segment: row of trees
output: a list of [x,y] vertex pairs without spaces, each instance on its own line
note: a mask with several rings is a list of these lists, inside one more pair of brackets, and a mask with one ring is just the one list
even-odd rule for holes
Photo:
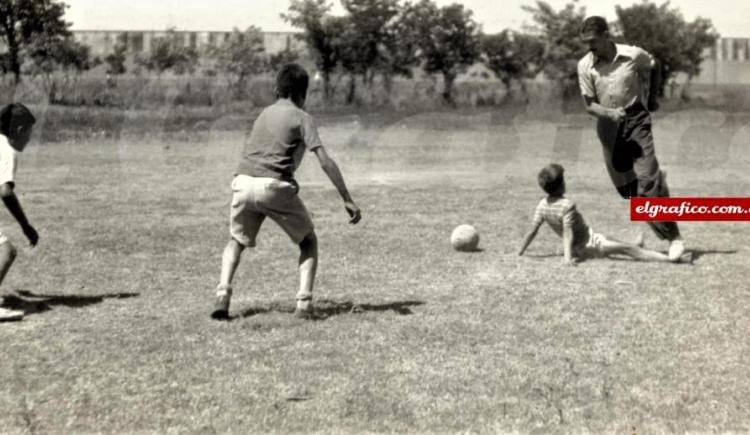
[[21,64],[26,57],[38,69],[44,71],[73,68],[86,69],[90,67],[89,48],[74,41],[69,29],[70,25],[63,20],[66,5],[60,2],[41,0],[3,0],[0,4],[0,39],[8,51],[3,57],[3,70],[13,74],[17,82],[21,80]]
[[[561,89],[570,89],[576,78],[576,63],[585,52],[578,35],[586,10],[572,3],[558,11],[542,0],[522,8],[530,14],[531,24],[521,32],[503,31],[496,34],[483,34],[471,11],[458,3],[440,7],[432,0],[340,0],[346,14],[332,15],[330,0],[291,0],[288,10],[282,17],[299,29],[322,80],[324,96],[330,99],[341,77],[348,77],[347,102],[353,102],[358,84],[372,86],[378,77],[388,90],[395,76],[411,77],[416,68],[421,68],[429,75],[440,74],[443,78],[443,98],[451,103],[455,78],[469,66],[482,61],[509,87],[517,80],[524,90],[524,80],[544,73],[548,78],[561,82]],[[0,64],[20,82],[22,64],[29,64],[31,73],[40,73],[49,80],[54,71],[79,73],[103,61],[90,58],[89,48],[74,41],[64,16],[66,4],[59,0],[1,0],[0,5],[0,40],[7,49]],[[700,18],[688,23],[678,10],[667,3],[660,5],[644,2],[626,8],[616,7],[618,20],[611,27],[616,37],[649,50],[662,62],[663,84],[681,71],[691,77],[699,73],[703,50],[713,45],[717,37],[710,20]],[[180,43],[174,31],[154,40],[149,54],[135,59],[137,65],[160,74],[164,71],[193,72],[200,57],[211,60],[213,68],[229,80],[229,85],[240,92],[249,77],[274,69],[280,64],[296,59],[296,53],[287,51],[272,56],[265,53],[261,29],[251,27],[243,31],[235,29],[229,42],[202,55]],[[121,44],[104,60],[111,75],[125,72],[126,48]],[[53,95],[55,81],[49,83]]]
[[[340,0],[346,12],[344,16],[332,15],[330,0],[291,0],[290,8],[283,18],[301,31],[323,81],[324,95],[330,98],[335,84],[332,79],[344,75],[350,75],[348,96],[351,103],[358,76],[363,84],[371,84],[376,75],[381,75],[386,86],[394,75],[411,76],[414,67],[421,67],[427,74],[441,74],[444,80],[443,98],[451,103],[454,80],[457,75],[476,62],[483,61],[510,89],[513,81],[518,81],[524,90],[524,80],[544,73],[548,78],[561,82],[561,89],[571,89],[576,80],[576,63],[586,51],[579,38],[579,30],[586,15],[585,9],[572,3],[557,11],[544,1],[537,1],[535,5],[522,7],[531,15],[532,24],[519,33],[506,30],[496,34],[483,34],[471,12],[458,3],[439,7],[431,0],[406,1],[394,0]],[[671,7],[668,2],[658,6],[646,1],[626,8],[616,7],[618,21],[611,25],[616,38],[645,48],[661,60],[664,83],[681,71],[692,77],[699,73],[704,49],[713,45],[718,37],[710,21],[702,18],[687,23],[678,9]]]
[[477,60],[480,53],[479,26],[472,18],[472,12],[459,4],[440,7],[430,0],[402,4],[397,0],[341,0],[347,14],[343,16],[330,15],[331,5],[327,0],[292,0],[287,14],[283,18],[302,31],[322,80],[324,97],[330,98],[333,92],[332,78],[339,71],[350,77],[347,102],[353,101],[357,79],[370,86],[377,75],[381,76],[387,88],[394,75],[411,77],[413,67],[420,63],[427,73],[441,73],[445,84],[443,94],[447,101],[451,99],[454,80],[463,69]]
[[[58,0],[1,0],[0,5],[0,42],[7,48],[7,52],[0,55],[1,72],[12,74],[17,84],[22,80],[22,72],[41,77],[43,86],[50,102],[58,102],[59,95],[74,87],[81,72],[106,62],[108,75],[114,76],[125,73],[128,55],[126,46],[121,42],[103,59],[91,56],[89,47],[75,41],[70,30],[71,23],[64,21],[64,15],[67,5]],[[135,56],[134,61],[137,68],[144,68],[159,75],[168,70],[181,74],[195,71],[200,59],[207,59],[212,71],[219,72],[227,79],[229,86],[239,97],[249,77],[276,69],[282,63],[295,60],[297,55],[289,50],[271,55],[265,53],[262,31],[254,26],[243,31],[235,29],[228,42],[222,46],[210,48],[207,53],[200,53],[181,42],[173,28],[169,29],[165,36],[155,39],[148,54]]]

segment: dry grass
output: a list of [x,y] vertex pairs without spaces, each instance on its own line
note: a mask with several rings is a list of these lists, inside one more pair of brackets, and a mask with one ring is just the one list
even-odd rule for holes
[[[558,116],[556,123],[527,113],[486,112],[470,114],[444,113],[415,115],[376,128],[357,116],[328,120],[321,134],[347,176],[365,218],[359,226],[348,226],[338,198],[310,156],[300,171],[301,195],[313,212],[321,243],[322,258],[316,292],[324,320],[305,323],[290,316],[296,285],[296,249],[272,223],[265,224],[256,252],[247,254],[237,276],[231,322],[213,322],[208,317],[227,228],[228,185],[242,136],[213,129],[199,140],[166,142],[160,139],[90,141],[31,147],[23,154],[17,192],[43,239],[35,250],[23,249],[4,286],[5,304],[27,309],[25,321],[1,325],[0,431],[9,433],[134,432],[424,432],[621,433],[746,432],[750,429],[749,356],[750,298],[744,274],[750,256],[746,223],[683,224],[683,232],[699,257],[694,266],[671,266],[612,260],[588,261],[576,268],[561,267],[561,244],[549,230],[541,233],[524,258],[514,255],[540,193],[534,178],[539,167],[553,159],[565,164],[570,195],[595,230],[628,239],[644,228],[628,222],[627,203],[619,200],[608,183],[593,130],[583,116]],[[675,195],[745,195],[749,187],[746,128],[736,127],[727,141],[729,159],[706,165],[705,154],[681,149],[695,125],[715,124],[729,135],[724,114],[693,110],[656,119],[657,148]],[[480,229],[482,253],[453,253],[447,240],[452,227],[468,222]],[[8,218],[2,228],[20,246],[23,238]],[[666,248],[649,235],[646,242],[659,249]]]

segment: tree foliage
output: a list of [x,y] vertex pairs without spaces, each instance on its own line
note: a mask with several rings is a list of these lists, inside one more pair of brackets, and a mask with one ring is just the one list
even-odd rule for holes
[[347,34],[345,40],[340,41],[346,52],[346,60],[349,65],[348,70],[367,76],[368,82],[375,72],[391,71],[390,52],[393,48],[396,42],[393,34],[390,30],[390,24],[399,12],[398,0],[342,0],[342,4],[347,12]]
[[484,35],[481,40],[482,51],[484,56],[484,62],[490,70],[494,72],[510,91],[512,81],[517,80],[525,91],[524,79],[535,77],[541,70],[545,48],[541,39],[533,35],[512,32],[507,29],[499,33],[491,35]]
[[439,8],[432,0],[420,0],[418,3],[406,3],[403,20],[413,29],[415,42],[418,49],[418,57],[425,72],[442,74],[444,80],[443,99],[449,103],[453,102],[453,84],[457,75],[478,60],[480,52],[479,37],[479,27],[472,17],[472,11],[457,3],[445,6]]
[[269,62],[265,52],[263,33],[259,28],[252,26],[241,32],[235,28],[227,44],[212,50],[212,56],[216,61],[217,69],[225,74],[229,82],[230,88],[234,90],[236,96],[240,97],[245,87],[246,82],[249,77],[260,74],[267,71]]
[[535,7],[523,5],[522,9],[532,14],[534,24],[529,27],[531,34],[539,37],[543,47],[541,58],[541,64],[542,70],[548,78],[560,82],[563,89],[567,91],[573,87],[577,80],[577,62],[586,52],[586,48],[581,41],[579,32],[586,15],[584,7],[576,7],[576,3],[569,3],[562,9],[558,11],[554,9],[545,1],[537,0]]
[[108,66],[107,71],[108,74],[117,75],[124,74],[126,71],[126,66],[125,66],[127,47],[123,44],[117,44],[114,48],[113,52],[107,55],[104,59]]
[[616,6],[616,12],[619,20],[618,27],[624,41],[629,44],[638,46],[648,51],[658,59],[661,64],[662,86],[660,90],[660,96],[664,94],[664,85],[679,72],[684,72],[691,78],[699,73],[704,49],[712,47],[719,36],[714,29],[710,20],[699,17],[692,22],[686,22],[679,10],[670,6],[669,1],[658,6],[649,2],[643,2],[626,8]]
[[136,62],[150,71],[153,71],[160,75],[166,70],[170,70],[179,75],[194,71],[198,61],[198,54],[196,50],[189,47],[185,47],[183,42],[178,37],[178,33],[173,29],[168,29],[166,36],[155,38],[152,41],[151,50],[148,55],[136,58]]
[[[8,48],[6,62],[10,71],[14,74],[16,82],[21,81],[21,67],[24,51],[38,51],[41,45],[46,45],[48,49],[70,37],[69,24],[63,20],[66,4],[60,1],[52,0],[1,0],[0,5],[0,37]],[[36,46],[32,50],[28,50],[32,45]]]
[[457,3],[440,8],[431,0],[421,0],[415,3],[400,4],[399,0],[341,0],[347,15],[341,16],[330,16],[331,5],[325,0],[292,0],[289,10],[283,17],[293,25],[304,30],[303,35],[329,94],[331,76],[338,68],[351,77],[347,101],[352,102],[356,77],[361,77],[365,83],[370,84],[378,73],[383,76],[387,86],[393,74],[411,76],[412,67],[420,63],[428,74],[439,73],[443,75],[445,84],[443,95],[447,101],[452,101],[452,86],[457,75],[477,60],[479,55],[478,26],[472,18],[472,12]]
[[296,51],[289,48],[287,48],[279,52],[272,54],[268,57],[268,68],[272,71],[277,71],[281,67],[286,64],[295,62],[299,59],[299,55]]
[[96,65],[100,60],[91,58],[89,47],[74,41],[72,37],[61,39],[54,39],[46,41],[42,39],[38,40],[28,48],[31,61],[29,72],[42,78],[42,83],[50,103],[58,103],[63,102],[65,96],[76,88],[80,74]]
[[328,100],[332,97],[331,77],[337,67],[339,60],[339,51],[336,45],[337,36],[344,30],[340,19],[330,16],[331,4],[326,0],[292,0],[286,14],[282,14],[282,18],[293,26],[299,28],[303,31],[302,36],[307,46],[311,56],[323,80],[324,98]]

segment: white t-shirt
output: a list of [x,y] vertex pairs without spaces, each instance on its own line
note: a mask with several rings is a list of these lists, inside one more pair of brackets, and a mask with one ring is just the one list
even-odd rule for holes
[[0,185],[6,183],[15,183],[15,177],[18,151],[11,146],[6,136],[0,134]]

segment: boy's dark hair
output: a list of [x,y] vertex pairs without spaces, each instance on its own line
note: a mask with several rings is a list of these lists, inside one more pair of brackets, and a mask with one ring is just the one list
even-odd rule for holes
[[546,193],[551,195],[559,192],[559,190],[564,180],[564,169],[560,164],[552,164],[548,165],[541,170],[538,175],[538,181],[540,186]]
[[8,137],[13,134],[18,127],[28,127],[34,125],[36,120],[30,110],[24,105],[20,103],[12,103],[7,105],[0,110],[0,133]]
[[302,97],[306,96],[309,82],[309,76],[305,69],[296,63],[291,63],[283,66],[278,72],[276,78],[276,86],[278,97],[283,98]]
[[593,33],[597,35],[601,35],[609,31],[608,24],[605,18],[598,16],[590,16],[585,19],[581,27],[580,32],[582,34]]

